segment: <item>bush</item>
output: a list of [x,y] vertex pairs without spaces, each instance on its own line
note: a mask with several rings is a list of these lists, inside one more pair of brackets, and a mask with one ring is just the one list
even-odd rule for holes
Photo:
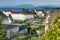
[[44,25],[39,25],[39,27],[37,28],[41,29],[45,27]]

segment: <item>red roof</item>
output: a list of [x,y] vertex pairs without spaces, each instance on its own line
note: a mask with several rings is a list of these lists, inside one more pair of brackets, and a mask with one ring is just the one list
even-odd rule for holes
[[5,10],[5,12],[12,12],[12,10]]
[[19,12],[14,12],[11,10],[5,10],[5,12],[11,12],[13,14],[19,14]]
[[18,12],[17,12],[10,10],[5,10],[5,12],[11,12],[13,14],[25,14],[25,12],[24,11]]
[[19,12],[12,12],[12,14],[19,14]]

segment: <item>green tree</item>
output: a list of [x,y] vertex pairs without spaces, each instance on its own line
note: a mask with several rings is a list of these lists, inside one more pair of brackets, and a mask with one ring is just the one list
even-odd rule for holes
[[0,26],[2,22],[2,16],[0,14]]
[[31,14],[36,14],[34,10],[33,11],[32,9]]
[[31,33],[32,31],[31,27],[31,23],[27,23],[28,29],[28,31],[27,29],[30,39],[31,40],[31,35],[32,37]]
[[48,30],[42,35],[41,36],[40,40],[60,40],[60,16],[59,16],[55,18],[52,23],[51,26],[49,26]]
[[34,10],[30,10],[29,9],[28,14],[34,14],[32,15],[36,14]]
[[0,40],[5,40],[5,31],[2,26],[4,25],[1,24],[2,22],[2,16],[0,16],[0,35]]
[[45,26],[40,24],[38,28],[41,29],[45,27]]
[[12,22],[13,22],[13,19],[10,13],[9,16],[9,17]]
[[39,19],[40,18],[37,14],[36,16],[35,14],[34,19]]

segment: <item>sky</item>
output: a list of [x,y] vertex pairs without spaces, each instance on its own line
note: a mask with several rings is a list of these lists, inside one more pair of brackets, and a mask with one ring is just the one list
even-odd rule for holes
[[24,4],[30,4],[34,6],[38,6],[47,5],[55,5],[60,6],[60,0],[0,0],[0,6],[16,6]]

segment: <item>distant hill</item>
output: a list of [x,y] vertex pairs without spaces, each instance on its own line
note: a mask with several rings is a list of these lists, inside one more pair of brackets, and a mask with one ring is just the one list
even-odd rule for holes
[[6,6],[0,7],[1,8],[20,8],[31,9],[36,9],[34,8],[39,9],[47,9],[56,8],[60,8],[60,6],[52,5],[47,5],[39,6],[41,5],[37,6],[34,6],[30,4],[21,4],[23,5],[13,6]]
[[60,8],[60,6],[50,5],[46,5],[42,6],[38,6],[34,8],[41,9],[49,9],[56,8]]
[[29,4],[21,4],[23,5],[13,6],[8,6],[0,7],[1,8],[24,8],[29,9],[30,8],[34,8],[34,6]]

